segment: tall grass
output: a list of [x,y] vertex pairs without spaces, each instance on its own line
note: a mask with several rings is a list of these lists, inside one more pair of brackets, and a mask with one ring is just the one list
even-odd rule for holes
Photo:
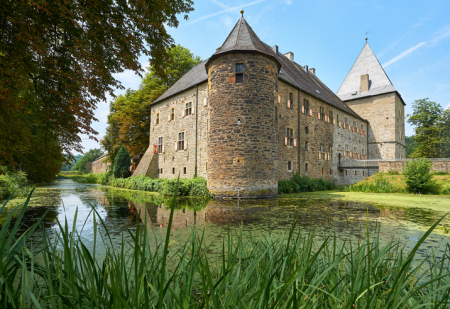
[[306,175],[300,176],[297,172],[292,179],[288,180],[278,180],[278,194],[288,193],[309,192],[321,191],[326,190],[330,190],[335,188],[335,184],[331,181],[328,181],[322,178],[313,178]]
[[374,179],[374,181],[370,181],[366,180],[347,186],[343,191],[352,192],[358,192],[387,193],[391,193],[400,192],[400,190],[389,181],[389,179],[384,178],[382,174],[377,174]]
[[[295,222],[288,232],[280,235],[270,233],[257,238],[247,236],[240,230],[227,232],[222,239],[218,261],[213,261],[204,242],[204,234],[192,231],[189,241],[170,247],[171,239],[169,231],[163,241],[148,236],[146,225],[139,225],[135,233],[130,232],[131,240],[128,244],[122,236],[122,244],[118,246],[108,246],[113,241],[104,223],[93,207],[94,242],[101,241],[108,247],[105,258],[97,260],[95,249],[89,251],[74,225],[70,230],[66,220],[64,227],[58,220],[59,232],[55,240],[51,240],[43,229],[41,249],[36,249],[27,243],[37,224],[20,236],[17,232],[28,202],[15,210],[21,213],[18,220],[10,227],[12,213],[0,231],[2,256],[0,263],[0,307],[7,308],[270,308],[448,308],[450,295],[449,252],[447,247],[441,259],[431,254],[423,261],[414,260],[415,254],[431,232],[442,220],[437,221],[423,236],[412,250],[407,250],[392,242],[384,247],[380,246],[378,234],[370,235],[368,228],[366,237],[357,243],[339,242],[336,234],[320,243],[315,242],[314,231],[305,234],[298,231]],[[171,229],[176,202],[175,195],[171,202],[171,211],[167,232]],[[106,231],[106,236],[97,232],[100,226]]]

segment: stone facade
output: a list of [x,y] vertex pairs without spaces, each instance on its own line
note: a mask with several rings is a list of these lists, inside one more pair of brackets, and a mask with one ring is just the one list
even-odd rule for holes
[[[381,161],[378,163],[379,167],[379,171],[382,172],[397,171],[402,172],[403,169],[405,164],[406,160],[394,160],[392,161]],[[432,172],[436,171],[439,172],[443,172],[450,173],[450,159],[429,159],[431,160],[432,168]]]
[[[212,61],[209,67],[209,113],[210,123],[208,141],[208,160],[209,164],[207,175],[209,189],[217,196],[235,196],[239,188],[241,197],[268,197],[278,195],[277,158],[277,144],[275,121],[275,91],[278,71],[277,64],[266,56],[255,54],[244,54],[238,53],[219,57]],[[236,83],[235,68],[237,63],[243,65],[243,83]]]
[[107,158],[108,154],[106,153],[96,160],[92,162],[92,172],[95,174],[99,173],[103,173],[108,172],[111,168],[111,162],[107,160]]
[[[198,176],[206,178],[207,160],[207,130],[208,122],[207,95],[207,83],[203,83],[193,88],[187,90],[167,100],[152,105],[151,112],[150,141],[151,149],[156,144],[157,157],[153,163],[156,167],[156,175],[154,167],[150,177],[169,178],[167,179],[177,178],[179,174],[181,178],[192,178],[196,172]],[[180,133],[182,133],[183,141],[180,140]],[[157,147],[162,139],[161,147]]]
[[277,46],[270,47],[260,41],[245,20],[241,18],[224,43],[211,58],[195,67],[184,76],[151,105],[150,146],[133,175],[145,174],[151,177],[167,178],[200,176],[207,179],[209,188],[217,197],[269,197],[278,195],[278,179],[289,179],[296,173],[316,178],[321,177],[339,184],[349,184],[361,180],[375,172],[379,168],[363,163],[368,159],[403,159],[405,154],[404,120],[404,104],[366,43],[363,50],[371,59],[369,66],[372,73],[363,74],[365,57],[358,57],[356,74],[346,77],[341,98],[322,83],[313,69],[296,64],[293,53],[280,54]]
[[355,100],[348,101],[345,103],[363,118],[369,121],[368,139],[369,147],[369,159],[405,159],[405,123],[404,106],[396,93],[393,93],[383,94],[373,97],[367,97]]

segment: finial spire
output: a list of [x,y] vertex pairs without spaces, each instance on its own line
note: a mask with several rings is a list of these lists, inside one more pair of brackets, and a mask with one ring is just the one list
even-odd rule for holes
[[244,10],[241,10],[241,16],[244,17]]
[[367,43],[368,40],[368,35],[369,31],[367,31],[366,34],[366,38],[365,39]]

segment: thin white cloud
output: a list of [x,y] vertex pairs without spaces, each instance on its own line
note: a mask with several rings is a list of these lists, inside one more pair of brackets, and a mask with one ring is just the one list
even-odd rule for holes
[[221,7],[225,9],[229,9],[230,7],[216,0],[209,0],[213,3],[216,4]]
[[386,68],[399,60],[400,60],[409,54],[413,52],[422,46],[426,44],[425,42],[422,42],[414,46],[403,52],[397,56],[388,61],[383,64],[383,67]]
[[406,37],[404,36],[402,37],[398,40],[393,43],[387,48],[377,55],[378,58],[380,58],[386,54],[386,52],[387,52],[393,48],[401,41]]
[[268,0],[258,0],[239,6],[232,7],[219,12],[214,13],[203,16],[191,21],[186,23],[185,25],[188,25],[199,22],[200,21],[209,18],[234,11],[236,11],[236,13],[239,9],[255,5],[266,1]]
[[447,25],[447,26],[443,28],[436,33],[433,38],[430,42],[431,43],[436,44],[440,42],[445,39],[450,37],[450,25]]

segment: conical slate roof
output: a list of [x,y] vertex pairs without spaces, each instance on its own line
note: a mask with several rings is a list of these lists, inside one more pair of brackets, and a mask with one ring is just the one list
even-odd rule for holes
[[[366,43],[338,91],[337,96],[343,101],[351,100],[371,96],[394,92],[398,93],[367,42]],[[369,91],[361,93],[361,75],[369,74]]]
[[273,59],[277,64],[279,70],[281,67],[281,65],[276,58],[276,55],[272,49],[261,42],[261,41],[246,21],[242,15],[241,17],[232,30],[223,44],[209,59],[206,64],[206,71],[209,67],[209,63],[220,55],[231,53],[240,52],[252,52],[256,53],[263,54]]

